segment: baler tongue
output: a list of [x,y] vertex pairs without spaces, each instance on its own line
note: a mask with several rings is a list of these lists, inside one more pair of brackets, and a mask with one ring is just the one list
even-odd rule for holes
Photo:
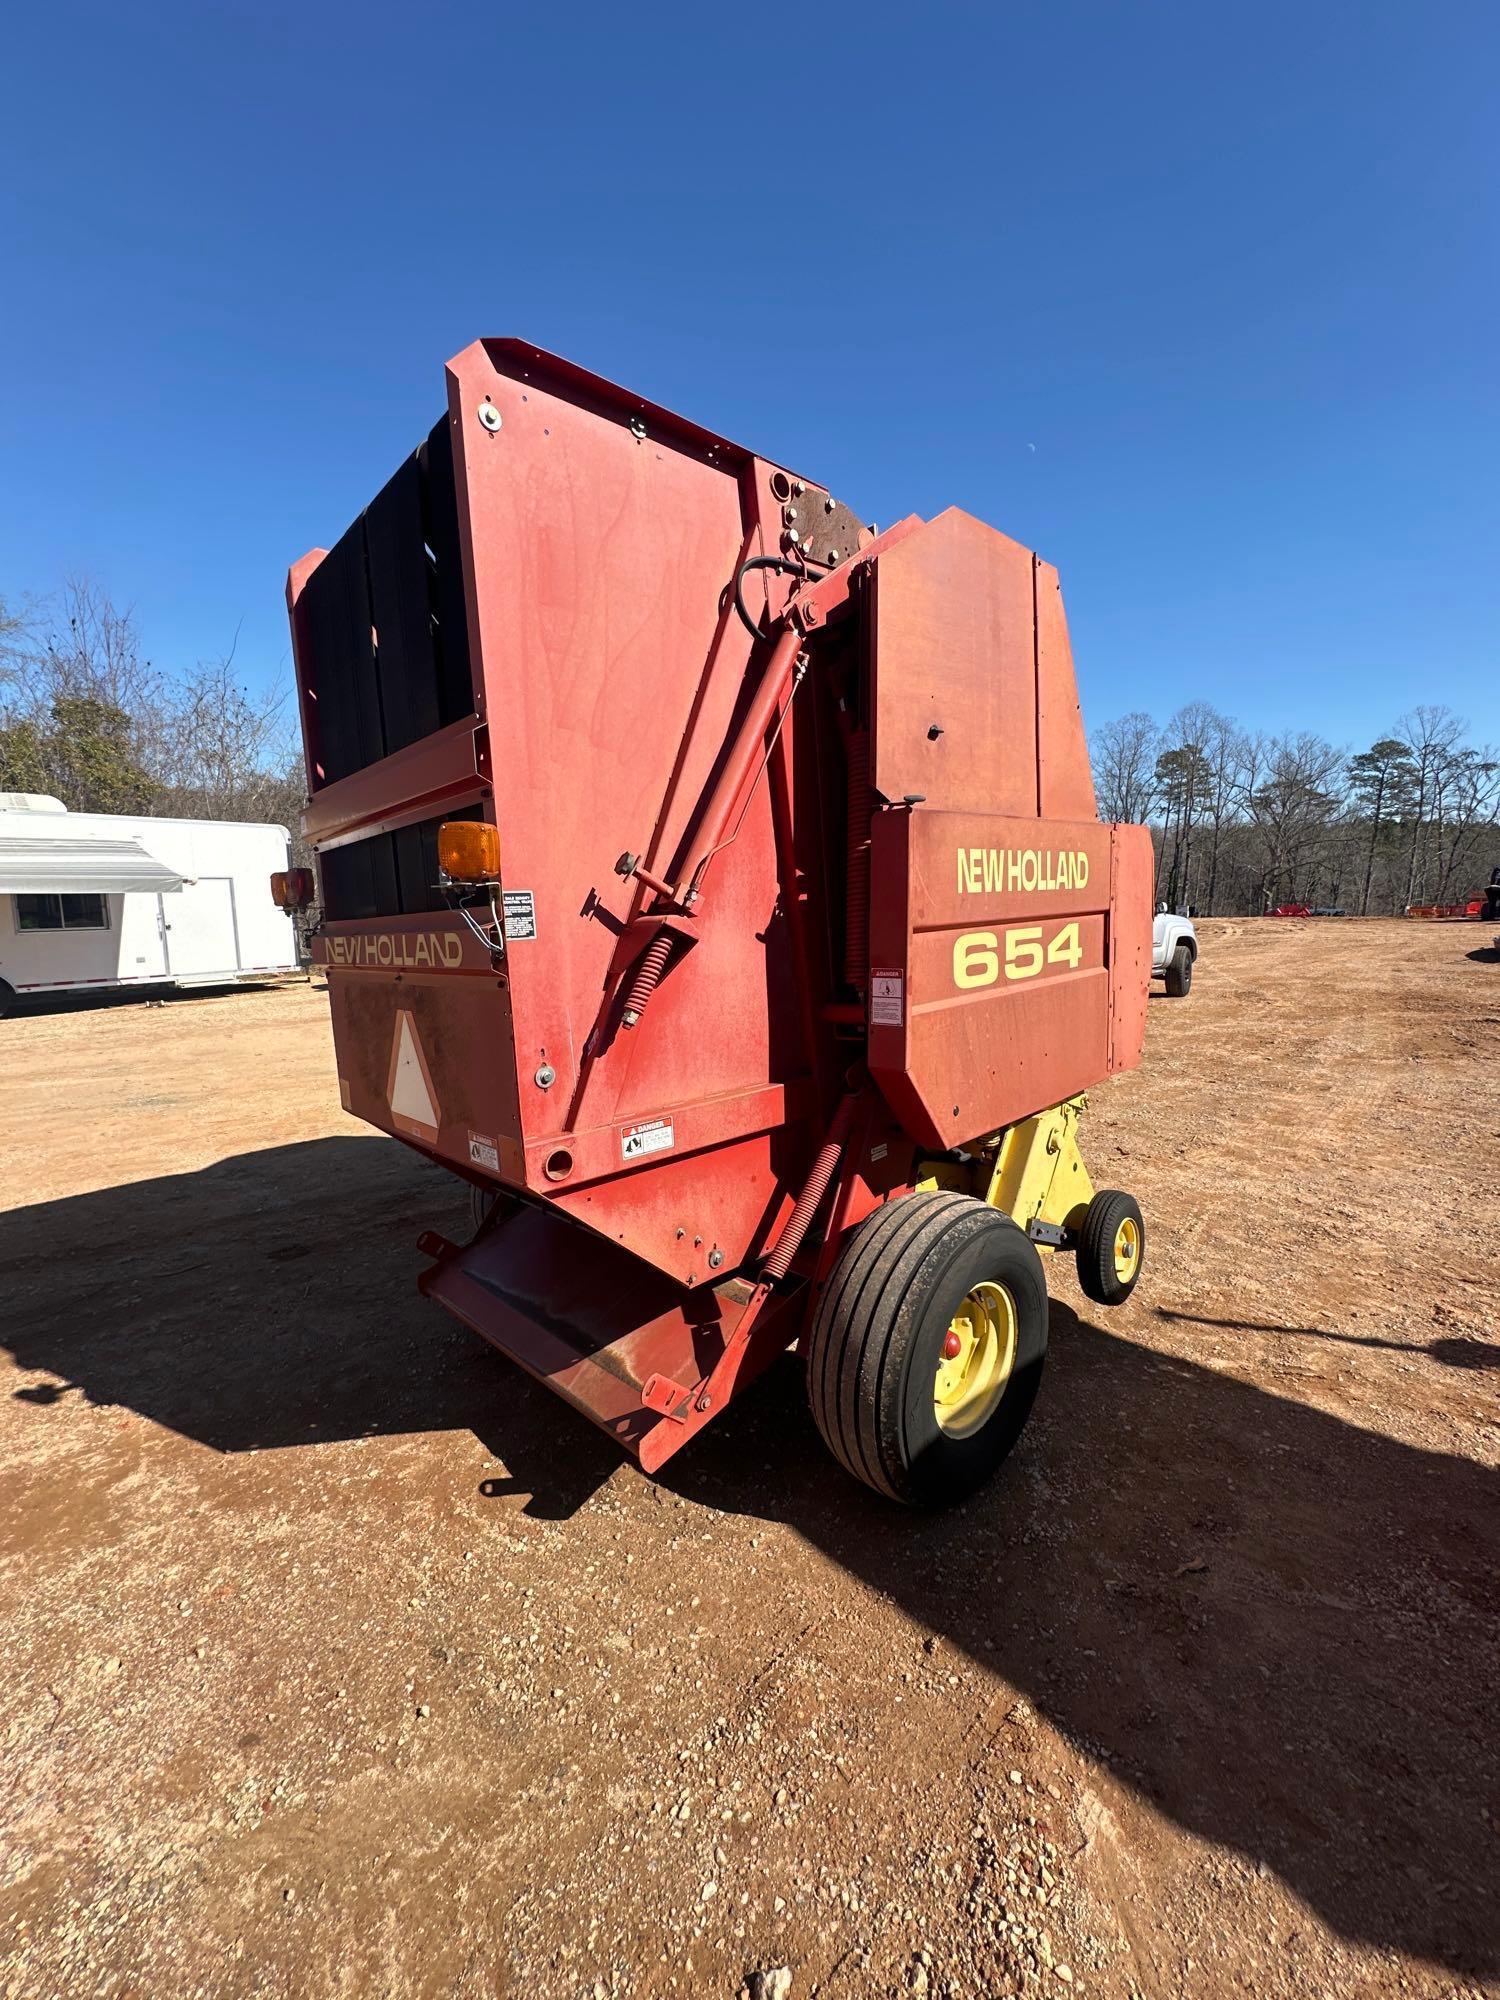
[[421,1244],[438,1261],[419,1278],[419,1287],[604,1430],[650,1473],[708,1416],[700,1388],[724,1357],[753,1293],[743,1282],[689,1290],[606,1239],[585,1233],[553,1211],[521,1205],[497,1215],[469,1246],[458,1248],[431,1234]]

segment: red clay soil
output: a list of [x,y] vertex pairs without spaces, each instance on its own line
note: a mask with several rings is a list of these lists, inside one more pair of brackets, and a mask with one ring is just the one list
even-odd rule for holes
[[1150,1230],[1147,1273],[1128,1308],[1104,1315],[1055,1263],[1050,1364],[1032,1427],[997,1485],[958,1513],[912,1518],[850,1483],[821,1451],[791,1358],[651,1483],[569,1412],[414,1293],[419,1229],[463,1230],[466,1192],[339,1111],[323,995],[298,988],[25,1016],[0,1025],[0,1298],[11,1369],[0,1405],[0,1563],[7,1695],[0,1797],[0,1993],[16,1996],[734,1996],[752,1971],[788,1966],[792,1995],[1446,1995],[1500,1992],[1497,1303],[1500,1298],[1500,972],[1477,925],[1210,923],[1192,997],[1152,1002],[1145,1069],[1096,1094],[1084,1135],[1096,1181],[1137,1192]]

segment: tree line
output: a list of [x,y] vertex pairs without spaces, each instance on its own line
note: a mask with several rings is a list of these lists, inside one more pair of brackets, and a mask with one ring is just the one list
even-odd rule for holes
[[157,668],[144,651],[135,617],[87,577],[74,577],[44,604],[0,609],[0,791],[54,795],[71,811],[274,822],[286,825],[296,841],[306,784],[295,724],[285,690],[254,694],[236,676],[233,647],[221,658],[171,673]]
[[1469,740],[1468,723],[1443,706],[1419,705],[1366,748],[1354,752],[1306,731],[1250,732],[1204,703],[1191,703],[1162,726],[1140,711],[1105,724],[1090,740],[1100,816],[1151,825],[1156,856],[1156,894],[1172,908],[1207,914],[1261,914],[1289,902],[1365,915],[1397,915],[1412,905],[1457,903],[1479,888],[1500,863],[1500,757]]
[[[1096,731],[1090,744],[1101,816],[1152,826],[1158,901],[1207,914],[1253,914],[1290,901],[1372,915],[1462,900],[1500,866],[1500,757],[1470,741],[1466,722],[1442,706],[1420,705],[1362,751],[1352,752],[1309,732],[1253,733],[1204,703],[1191,703],[1162,727],[1142,712],[1128,714]],[[296,728],[285,690],[252,695],[236,676],[233,653],[177,673],[159,670],[144,653],[135,618],[89,578],[73,578],[45,605],[0,608],[0,791],[51,794],[71,810],[279,822],[296,831],[306,788]]]

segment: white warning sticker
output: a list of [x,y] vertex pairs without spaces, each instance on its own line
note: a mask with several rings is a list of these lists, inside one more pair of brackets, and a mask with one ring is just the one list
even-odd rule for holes
[[534,892],[527,890],[506,890],[503,895],[504,928],[507,941],[534,940],[537,935]]
[[498,1151],[496,1143],[492,1137],[470,1130],[468,1134],[469,1157],[472,1163],[497,1173],[499,1169]]
[[871,1026],[902,1026],[904,1019],[904,972],[900,969],[872,969],[869,1005],[869,1022]]
[[660,1118],[639,1123],[624,1129],[621,1134],[621,1146],[622,1158],[627,1161],[673,1149],[675,1142],[674,1124],[672,1118]]

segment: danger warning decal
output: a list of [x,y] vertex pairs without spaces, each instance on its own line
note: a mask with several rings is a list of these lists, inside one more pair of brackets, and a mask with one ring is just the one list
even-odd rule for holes
[[902,1026],[904,1019],[904,972],[900,969],[872,969],[869,1004],[869,1022],[871,1026]]
[[621,1153],[624,1160],[629,1161],[673,1149],[676,1142],[672,1118],[660,1118],[635,1124],[621,1132]]

